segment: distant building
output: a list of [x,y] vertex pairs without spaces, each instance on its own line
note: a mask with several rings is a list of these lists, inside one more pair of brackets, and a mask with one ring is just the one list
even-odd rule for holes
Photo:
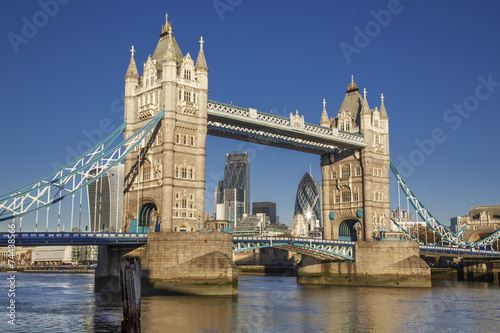
[[[462,237],[467,241],[471,242],[475,242],[488,236],[500,229],[500,205],[489,205],[487,206],[471,206],[470,212],[466,215],[456,218],[456,227],[457,232],[466,227]],[[452,218],[452,223],[454,223]]]
[[245,215],[240,222],[233,230],[233,236],[254,236],[261,235],[266,227],[270,224],[269,219],[265,214],[260,213],[256,215]]
[[307,237],[308,235],[309,230],[309,226],[307,222],[305,220],[303,215],[301,214],[296,214],[294,218],[294,219],[291,232],[293,237]]
[[295,204],[295,211],[294,209],[295,216],[302,215],[304,222],[307,226],[308,232],[323,226],[322,221],[321,206],[322,198],[321,187],[311,174],[305,173],[300,182],[298,187]]
[[[404,229],[409,232],[413,232],[416,228],[425,228],[427,224],[425,221],[414,221],[414,214],[410,213],[406,210],[397,208],[391,211],[391,218],[395,221]],[[393,223],[391,223],[391,231],[396,231],[394,232],[400,231],[398,227]]]
[[248,157],[248,152],[236,152],[226,154],[224,177],[223,181],[219,181],[215,194],[215,205],[216,219],[221,220],[228,220],[235,226],[240,222],[244,214],[250,214],[250,173]]
[[397,222],[413,222],[414,220],[414,215],[413,213],[409,213],[408,210],[400,209],[401,208],[397,208],[392,211],[391,212],[391,218],[395,220]]
[[98,246],[94,245],[89,246],[87,245],[80,245],[76,246],[72,246],[71,257],[72,255],[72,260],[73,264],[77,264],[86,265],[97,263],[98,255]]
[[[88,199],[90,232],[121,232],[123,228],[123,206],[124,164],[119,164],[112,167],[98,179],[88,185]],[[89,171],[86,181],[91,181],[99,171],[99,167]]]
[[450,228],[452,232],[456,233],[461,230],[463,226],[462,221],[462,217],[453,217],[451,218],[450,219]]
[[0,265],[9,266],[9,260],[14,260],[16,266],[27,266],[32,264],[32,258],[33,252],[35,248],[31,247],[22,246],[16,247],[15,254],[15,259],[12,258],[12,252],[8,251],[11,250],[6,246],[2,246],[0,249]]
[[228,231],[229,227],[229,222],[225,220],[205,220],[204,226],[204,230],[210,230],[215,232],[222,231]]
[[72,246],[39,246],[34,249],[32,256],[32,263],[36,265],[52,265],[73,264]]
[[272,223],[266,227],[265,228],[263,232],[263,236],[278,236],[283,235],[291,233],[290,232],[287,225],[283,224],[272,224]]
[[279,221],[277,221],[276,212],[276,203],[270,202],[253,202],[252,205],[252,214],[255,215],[259,213],[263,213],[265,214],[269,217],[270,221],[271,224],[275,224]]

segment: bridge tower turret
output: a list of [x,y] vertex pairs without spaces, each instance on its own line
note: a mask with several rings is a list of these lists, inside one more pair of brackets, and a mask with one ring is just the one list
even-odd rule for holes
[[167,18],[166,22],[162,29],[159,40],[153,55],[148,57],[144,65],[143,75],[138,80],[138,75],[126,77],[125,114],[127,121],[126,136],[139,129],[164,108],[165,113],[161,123],[150,136],[125,159],[124,223],[125,230],[132,230],[146,231],[153,228],[156,221],[161,222],[161,232],[198,230],[204,221],[205,159],[205,147],[207,124],[208,69],[201,43],[196,69],[189,52],[184,57],[173,35],[172,24]]
[[[370,241],[375,237],[380,237],[380,231],[390,231],[389,166],[390,168],[388,117],[383,100],[379,111],[377,107],[370,109],[366,96],[366,89],[360,94],[356,83],[351,79],[344,100],[336,117],[330,121],[330,127],[334,127],[341,131],[362,134],[368,146],[358,151],[343,149],[334,154],[322,156],[321,161],[323,181],[323,207],[324,237],[328,239],[354,239]],[[355,227],[359,223],[363,228]]]

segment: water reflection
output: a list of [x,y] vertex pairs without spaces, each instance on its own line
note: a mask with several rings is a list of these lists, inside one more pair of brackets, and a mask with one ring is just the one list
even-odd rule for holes
[[[240,276],[239,296],[229,297],[144,296],[142,300],[142,332],[349,332],[435,332],[439,331],[462,332],[473,331],[496,332],[500,323],[499,288],[495,285],[483,283],[445,282],[436,283],[430,289],[317,286],[297,285],[295,277],[255,276]],[[113,299],[93,292],[93,275],[37,274],[18,274],[16,290],[16,327],[9,326],[4,318],[0,323],[0,332],[120,332],[122,311],[120,299]],[[7,292],[0,292],[0,304],[8,304]],[[0,274],[0,288],[6,288],[6,274]]]

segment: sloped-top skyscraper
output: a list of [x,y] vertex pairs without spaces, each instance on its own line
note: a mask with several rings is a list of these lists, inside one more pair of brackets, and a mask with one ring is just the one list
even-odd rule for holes
[[249,214],[250,208],[250,184],[249,180],[250,176],[250,167],[248,159],[248,152],[236,152],[226,154],[224,177],[222,184],[219,184],[219,191],[222,195],[219,196],[217,204],[224,203],[224,214],[226,219],[237,225],[242,218],[244,214]]
[[299,184],[296,196],[294,215],[303,214],[304,219],[309,226],[309,231],[311,231],[315,228],[319,228],[322,224],[321,205],[322,198],[321,193],[321,187],[312,175],[308,173],[305,173]]

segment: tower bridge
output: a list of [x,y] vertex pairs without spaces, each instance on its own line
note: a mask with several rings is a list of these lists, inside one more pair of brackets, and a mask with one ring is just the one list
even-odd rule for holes
[[[208,292],[178,286],[187,281],[198,286],[208,280],[218,287],[225,286],[223,293],[235,293],[234,280],[238,276],[230,255],[234,251],[270,246],[299,250],[322,259],[344,259],[351,262],[335,266],[330,263],[304,260],[302,281],[309,283],[337,283],[353,279],[367,285],[366,276],[373,276],[373,285],[391,285],[395,280],[399,286],[430,286],[430,269],[419,258],[418,242],[375,242],[375,240],[399,240],[412,234],[391,231],[389,185],[389,170],[394,172],[401,187],[414,206],[433,231],[450,244],[471,248],[475,246],[436,221],[409,189],[390,162],[389,143],[389,119],[382,94],[379,106],[369,107],[366,89],[361,94],[353,76],[335,117],[329,117],[324,100],[319,124],[308,123],[299,111],[283,117],[208,99],[208,67],[201,38],[196,62],[189,53],[183,55],[174,35],[171,23],[167,19],[154,52],[143,63],[143,75],[139,75],[132,46],[129,64],[126,72],[124,106],[125,123],[108,137],[75,161],[36,181],[0,197],[0,221],[22,220],[25,215],[32,213],[38,214],[42,209],[46,210],[46,232],[48,228],[50,207],[57,206],[60,214],[62,200],[71,198],[72,225],[75,195],[89,184],[96,181],[114,165],[124,162],[123,229],[129,233],[135,225],[148,234],[134,241],[147,244],[136,249],[127,244],[128,253],[118,250],[119,243],[128,241],[126,236],[87,236],[69,235],[63,236],[86,242],[101,237],[100,259],[109,264],[95,278],[105,280],[118,274],[113,266],[122,255],[136,255],[142,257],[152,289],[200,293]],[[205,217],[205,163],[207,135],[220,136],[319,155],[322,175],[322,217],[324,232],[322,241],[281,240],[273,245],[271,240],[233,240],[229,234],[196,232]],[[337,244],[340,235],[348,238],[356,229],[357,244]],[[487,246],[500,237],[500,230],[480,244]],[[111,146],[122,132],[125,140],[117,146]],[[34,233],[33,239],[47,236]],[[202,275],[195,272],[201,268],[205,270]],[[207,264],[216,262],[215,268]],[[90,178],[88,170],[94,170]]]

